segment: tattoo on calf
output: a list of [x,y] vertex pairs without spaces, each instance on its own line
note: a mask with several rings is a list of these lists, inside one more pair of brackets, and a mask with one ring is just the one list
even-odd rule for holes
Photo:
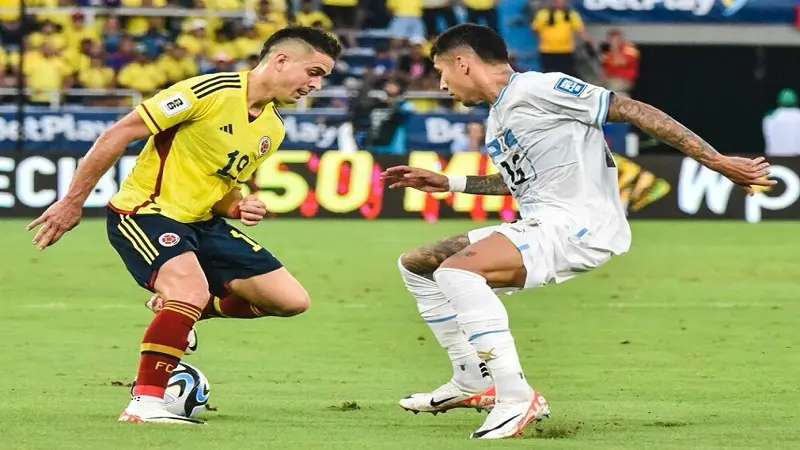
[[448,258],[459,252],[471,244],[470,243],[466,233],[464,233],[422,247],[418,249],[404,254],[402,260],[403,266],[411,272],[429,279],[433,279],[433,272]]

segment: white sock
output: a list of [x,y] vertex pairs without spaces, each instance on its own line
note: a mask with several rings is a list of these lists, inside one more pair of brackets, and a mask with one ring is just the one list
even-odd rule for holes
[[465,270],[449,268],[440,268],[434,273],[434,277],[444,295],[450,302],[457,313],[457,319],[467,338],[487,365],[495,382],[497,402],[513,402],[530,400],[532,390],[525,379],[510,330],[507,312],[502,302],[487,284],[486,279],[479,275]]
[[470,390],[482,390],[489,387],[492,382],[485,364],[478,356],[474,348],[468,341],[457,320],[455,311],[434,281],[410,272],[398,260],[398,267],[406,287],[416,298],[418,309],[422,318],[430,328],[442,347],[447,350],[453,366],[453,378],[459,385]]

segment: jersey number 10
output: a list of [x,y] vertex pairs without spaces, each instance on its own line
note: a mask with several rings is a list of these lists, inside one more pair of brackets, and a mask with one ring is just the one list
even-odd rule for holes
[[[238,159],[239,153],[238,149],[227,154],[228,158],[229,158],[227,163],[222,169],[218,169],[216,173],[222,176],[233,180],[238,181],[238,176],[248,165],[250,161],[248,155],[243,155]],[[234,167],[235,164],[236,174],[232,174],[231,171]]]

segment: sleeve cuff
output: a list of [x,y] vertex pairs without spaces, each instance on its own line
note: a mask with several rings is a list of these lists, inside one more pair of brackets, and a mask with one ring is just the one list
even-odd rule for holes
[[605,89],[600,95],[599,103],[598,108],[595,119],[595,125],[601,126],[606,123],[610,104],[610,99],[611,91]]
[[152,115],[144,104],[141,104],[135,108],[136,111],[142,119],[145,124],[153,135],[157,134],[163,131],[155,121]]

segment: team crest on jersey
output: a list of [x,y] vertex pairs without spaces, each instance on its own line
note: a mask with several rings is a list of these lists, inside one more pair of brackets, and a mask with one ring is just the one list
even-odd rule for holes
[[271,140],[269,137],[265,136],[260,139],[259,143],[258,152],[258,156],[261,157],[268,153],[271,147]]
[[582,82],[566,77],[561,77],[557,82],[554,88],[555,90],[574,96],[580,96],[586,88],[586,84]]
[[165,233],[160,236],[158,240],[160,245],[164,247],[172,247],[176,245],[180,242],[180,238],[177,234],[173,233]]

